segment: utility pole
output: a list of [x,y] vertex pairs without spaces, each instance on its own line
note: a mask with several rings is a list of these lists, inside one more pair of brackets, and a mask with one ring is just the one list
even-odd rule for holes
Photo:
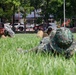
[[64,10],[63,9],[64,15],[64,28],[65,26],[65,0],[62,2],[64,2],[63,6]]

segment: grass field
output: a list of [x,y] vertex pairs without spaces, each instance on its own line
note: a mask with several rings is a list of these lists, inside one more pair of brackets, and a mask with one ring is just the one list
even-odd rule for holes
[[[17,52],[17,48],[20,48],[27,49],[27,50],[34,47],[39,44],[40,38],[36,37],[36,34],[16,34],[14,38],[4,38],[6,39],[1,38],[0,41],[0,75],[76,75],[76,55],[75,55],[71,58],[69,60],[64,58],[65,57],[59,56],[61,57],[56,57],[46,54],[45,55],[40,53],[38,54],[36,54],[32,52],[24,54],[19,53]],[[74,38],[76,38],[76,34],[74,34]]]

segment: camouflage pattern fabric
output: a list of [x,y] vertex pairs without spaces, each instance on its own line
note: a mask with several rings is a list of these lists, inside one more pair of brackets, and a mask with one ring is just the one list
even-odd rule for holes
[[4,29],[5,27],[5,36],[7,36],[14,37],[15,33],[14,32],[9,25],[5,25]]
[[58,28],[56,31],[56,33],[52,40],[51,39],[50,45],[55,52],[56,50],[56,52],[61,54],[65,56],[66,58],[70,58],[72,55],[73,57],[73,55],[75,52],[75,45],[76,41],[74,44],[73,36],[72,32],[67,28],[61,27],[62,28]]
[[52,30],[52,31],[49,36],[45,37],[41,40],[39,45],[38,46],[38,52],[42,52],[40,51],[45,52],[51,52],[52,51],[52,47],[50,46],[51,38],[52,40],[56,32],[56,30]]
[[40,44],[38,46],[38,52],[44,51],[43,52],[50,50],[50,43],[49,45],[50,41],[50,38],[48,37],[44,37],[40,42]]
[[53,39],[52,38],[52,42],[51,47],[55,50],[60,53],[62,53],[68,50],[71,46],[73,42],[73,36],[71,32],[68,28],[61,28],[57,29],[56,33]]

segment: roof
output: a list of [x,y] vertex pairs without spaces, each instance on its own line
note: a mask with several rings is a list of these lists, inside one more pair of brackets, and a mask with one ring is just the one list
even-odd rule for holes
[[34,15],[34,12],[31,12],[31,14],[29,14],[25,17],[28,18],[30,18],[41,17],[40,15],[36,13]]
[[22,13],[15,13],[15,19],[21,19],[23,15]]

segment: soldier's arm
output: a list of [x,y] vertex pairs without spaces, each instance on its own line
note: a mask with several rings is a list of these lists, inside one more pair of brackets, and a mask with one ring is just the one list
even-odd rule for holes
[[22,48],[18,48],[17,50],[19,53],[23,53],[34,52],[39,52],[43,51],[45,45],[50,42],[49,39],[50,41],[49,37],[45,37],[39,42],[41,43],[37,46],[28,50],[23,50]]
[[25,50],[21,48],[19,48],[16,50],[20,53],[25,53],[23,54],[30,52],[37,52],[38,48],[38,46],[35,47],[28,50]]

